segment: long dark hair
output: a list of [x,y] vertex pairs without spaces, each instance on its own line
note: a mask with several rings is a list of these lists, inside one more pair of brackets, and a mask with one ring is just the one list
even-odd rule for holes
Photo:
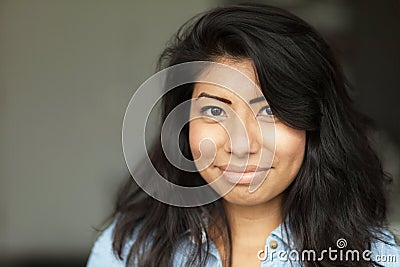
[[[290,229],[292,239],[298,251],[313,249],[318,253],[329,247],[335,247],[337,239],[344,238],[348,241],[346,249],[364,250],[387,228],[386,213],[385,183],[391,179],[383,172],[380,161],[370,145],[367,133],[371,127],[371,121],[355,109],[347,91],[349,87],[343,73],[326,41],[307,23],[287,11],[275,7],[258,4],[243,4],[216,8],[192,19],[181,28],[160,57],[159,69],[181,63],[195,61],[216,61],[220,58],[245,59],[252,60],[263,92],[272,110],[279,120],[291,127],[306,130],[306,148],[304,161],[292,184],[284,191],[282,210],[285,230]],[[171,206],[160,202],[145,194],[131,179],[120,191],[113,216],[117,218],[113,238],[113,249],[121,259],[125,254],[127,267],[135,262],[140,266],[162,266],[170,262],[174,247],[183,233],[189,230],[195,241],[195,248],[187,265],[204,265],[208,254],[201,251],[202,230],[206,228],[204,216],[208,217],[208,223],[222,222],[219,229],[224,239],[228,267],[232,260],[232,244],[230,227],[220,199],[207,205],[188,208]],[[150,158],[159,173],[166,179],[179,185],[194,186],[206,184],[200,174],[179,170],[168,161],[158,139],[151,148]],[[162,122],[174,107],[191,97],[194,84],[185,84],[167,93],[162,100]],[[192,159],[188,141],[188,127],[186,124],[180,135],[180,149],[188,159]],[[303,262],[307,266],[338,266],[334,262],[325,259],[318,262]],[[369,266],[373,263],[361,260],[356,262],[340,262],[340,266]],[[139,225],[141,226],[134,244],[125,251],[130,237]],[[210,245],[210,239],[206,230],[207,252]],[[150,235],[152,242],[147,242]]]

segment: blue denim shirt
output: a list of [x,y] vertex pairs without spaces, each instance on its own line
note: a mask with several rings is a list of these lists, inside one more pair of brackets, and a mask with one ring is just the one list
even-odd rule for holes
[[[274,266],[278,267],[287,266],[302,266],[301,259],[306,259],[314,256],[311,250],[303,254],[294,250],[294,245],[287,237],[283,228],[283,223],[271,232],[266,241],[265,248],[254,255],[260,260],[260,266],[264,267],[269,266]],[[112,233],[115,225],[114,221],[98,238],[93,247],[87,263],[87,267],[125,267],[125,261],[118,258],[112,251]],[[365,251],[364,256],[369,258],[384,266],[396,267],[400,266],[400,246],[396,244],[393,235],[389,232],[385,230],[386,235],[381,238],[389,244],[381,241],[373,242],[369,251]],[[194,248],[194,242],[190,235],[190,232],[186,232],[178,242],[172,257],[173,266],[184,266],[190,254],[190,250]],[[337,242],[337,247],[333,247],[330,255],[327,247],[327,253],[315,255],[315,259],[322,257],[335,257],[340,258],[339,248],[343,248],[342,259],[357,260],[357,255],[348,250],[347,257],[345,248],[346,244],[346,240],[342,239]],[[222,267],[222,262],[218,251],[213,242],[211,240],[210,245],[209,256],[207,262],[206,267],[217,266]],[[125,260],[139,229],[135,229],[132,237],[126,245],[123,254]],[[206,241],[202,245],[204,253],[206,249]],[[364,257],[360,252],[359,258]]]

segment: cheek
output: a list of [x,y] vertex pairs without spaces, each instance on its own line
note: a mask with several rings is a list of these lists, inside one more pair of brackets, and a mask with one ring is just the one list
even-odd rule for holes
[[280,123],[276,123],[276,147],[273,164],[274,168],[267,178],[260,192],[263,196],[264,200],[270,199],[282,193],[294,180],[301,166],[304,157],[306,132],[293,129]]
[[279,164],[292,164],[291,167],[297,169],[299,169],[304,157],[305,148],[306,132],[302,130],[296,130],[284,125],[280,125],[276,127],[277,134],[276,135],[276,149],[275,154],[277,158]]
[[202,163],[201,165],[207,164],[207,165],[211,164],[218,155],[223,147],[225,140],[225,135],[224,131],[222,127],[216,124],[211,124],[205,123],[200,120],[194,120],[189,122],[189,142],[190,148],[195,161],[197,160],[201,162],[196,162],[196,165]]
[[191,121],[189,124],[189,143],[190,147],[193,157],[195,160],[199,159],[201,155],[200,146],[201,141],[204,139],[205,135],[200,126],[199,123],[198,123]]

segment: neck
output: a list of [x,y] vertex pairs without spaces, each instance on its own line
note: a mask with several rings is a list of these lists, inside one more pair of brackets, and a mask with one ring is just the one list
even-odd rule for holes
[[[231,230],[233,253],[242,253],[246,252],[253,256],[259,250],[264,248],[267,238],[271,233],[282,221],[281,210],[282,196],[280,195],[265,203],[251,206],[246,206],[230,203],[222,199],[223,204]],[[224,243],[222,237],[211,230],[211,235],[220,253],[222,258],[225,258]]]
[[245,239],[249,241],[253,240],[256,244],[258,240],[262,240],[262,245],[264,245],[267,238],[270,234],[282,221],[281,210],[282,196],[280,195],[267,202],[252,206],[237,205],[223,200],[223,203],[232,232],[233,241],[238,240],[243,240]]

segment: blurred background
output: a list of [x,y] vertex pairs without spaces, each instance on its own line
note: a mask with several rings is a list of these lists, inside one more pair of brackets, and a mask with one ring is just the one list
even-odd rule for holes
[[[95,229],[111,212],[118,187],[129,174],[124,161],[121,144],[121,127],[125,109],[136,88],[154,73],[157,58],[176,29],[194,15],[213,7],[239,2],[218,0],[186,1],[108,1],[0,0],[0,7],[0,159],[0,266],[15,267],[56,266],[84,266],[97,233]],[[374,119],[380,130],[375,135],[375,145],[383,160],[384,168],[394,176],[389,217],[393,228],[400,234],[400,208],[394,204],[400,202],[400,96],[400,0],[373,1],[293,0],[266,1],[256,1],[287,8],[316,27],[333,46],[354,88],[351,93],[358,107]]]

